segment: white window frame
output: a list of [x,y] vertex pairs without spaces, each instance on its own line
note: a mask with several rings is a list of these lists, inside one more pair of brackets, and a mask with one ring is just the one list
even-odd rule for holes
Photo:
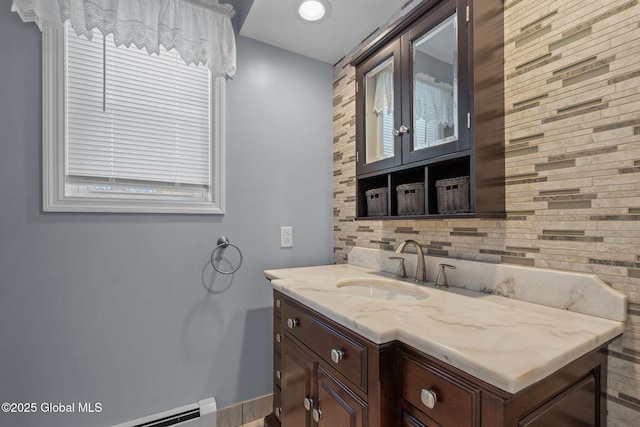
[[67,114],[66,101],[66,67],[65,34],[64,27],[53,28],[45,23],[42,39],[43,89],[43,210],[49,212],[99,212],[122,213],[176,213],[199,214],[224,214],[225,208],[225,127],[225,77],[211,77],[210,110],[210,129],[211,145],[209,201],[156,200],[134,195],[125,199],[121,197],[108,198],[103,195],[99,197],[76,196],[65,194],[66,175]]

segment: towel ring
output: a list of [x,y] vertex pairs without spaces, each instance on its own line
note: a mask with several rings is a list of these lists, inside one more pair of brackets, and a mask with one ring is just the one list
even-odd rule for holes
[[[217,239],[217,246],[213,250],[211,254],[210,262],[213,268],[219,273],[227,275],[232,274],[239,270],[242,264],[243,256],[241,250],[235,245],[230,243],[229,238],[222,236]],[[239,255],[240,259],[237,266],[230,271],[223,271],[218,269],[215,264],[214,259],[216,254],[219,250],[229,247],[227,246],[231,246],[236,249]]]

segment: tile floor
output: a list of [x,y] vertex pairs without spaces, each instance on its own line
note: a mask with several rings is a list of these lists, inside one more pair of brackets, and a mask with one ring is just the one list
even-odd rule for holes
[[268,415],[272,410],[273,395],[269,394],[264,396],[219,409],[217,417],[217,423],[218,427],[264,427],[264,417]]

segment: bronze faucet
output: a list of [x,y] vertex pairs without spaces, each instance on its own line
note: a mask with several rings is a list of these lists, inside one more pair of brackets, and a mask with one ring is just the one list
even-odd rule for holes
[[414,240],[406,240],[401,242],[395,251],[396,253],[400,254],[404,253],[405,248],[407,244],[413,244],[416,248],[418,260],[417,265],[415,277],[415,282],[426,282],[427,278],[426,267],[422,247],[419,243]]

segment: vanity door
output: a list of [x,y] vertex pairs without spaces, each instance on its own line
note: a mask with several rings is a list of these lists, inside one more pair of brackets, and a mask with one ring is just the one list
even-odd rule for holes
[[343,384],[320,365],[318,369],[318,408],[314,410],[314,420],[317,420],[318,427],[366,427],[366,403],[347,387]]
[[307,427],[313,425],[312,418],[312,412],[316,398],[315,393],[315,378],[317,367],[317,363],[294,343],[291,338],[286,338],[283,344],[283,358],[281,401],[282,399],[282,411],[280,418],[282,427]]

